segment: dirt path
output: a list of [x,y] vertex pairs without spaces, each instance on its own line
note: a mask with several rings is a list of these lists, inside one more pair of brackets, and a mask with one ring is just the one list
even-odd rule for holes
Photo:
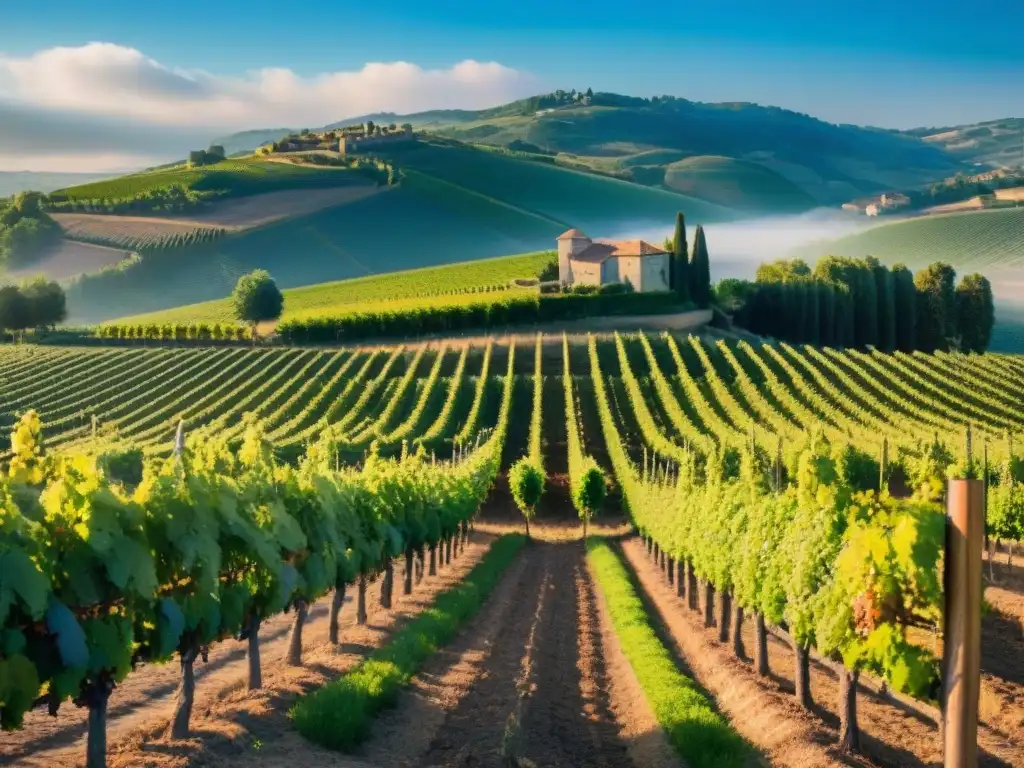
[[362,756],[368,765],[385,766],[505,766],[507,757],[520,758],[522,765],[622,768],[678,765],[641,694],[605,620],[586,566],[581,541],[564,540],[560,528],[552,541],[533,540],[493,594],[485,608],[452,645],[435,655],[396,709],[384,715],[374,738]]
[[[816,705],[812,714],[802,710],[795,704],[793,679],[794,655],[789,645],[770,634],[768,648],[772,677],[766,680],[757,677],[750,662],[735,659],[730,648],[717,642],[717,629],[704,629],[701,614],[690,612],[647,557],[640,539],[630,539],[622,546],[640,582],[695,675],[712,693],[739,731],[768,754],[775,764],[789,766],[847,765],[914,766],[942,766],[942,750],[935,721],[900,706],[862,684],[858,697],[858,717],[866,759],[845,757],[834,753],[838,730],[839,683],[834,670],[822,664],[811,664],[811,686]],[[1024,766],[1024,746],[1020,740],[986,721],[984,706],[979,730],[980,766]],[[748,655],[754,650],[754,622],[747,620],[744,630],[744,642]],[[985,641],[1000,658],[1010,650],[988,641],[988,628]]]
[[[328,644],[329,595],[311,606],[303,635],[307,660],[317,660],[306,668],[282,668],[292,615],[276,616],[261,628],[261,654],[266,696],[276,696],[274,677],[282,672],[292,679],[307,673],[324,681],[365,656],[387,638],[396,620],[403,620],[421,610],[437,592],[461,578],[488,548],[491,536],[477,534],[466,552],[436,577],[426,577],[410,596],[401,595],[401,565],[396,565],[395,610],[390,612],[379,606],[380,580],[367,589],[368,626],[355,627],[355,587],[348,588],[341,619],[343,645],[338,649]],[[180,670],[176,663],[140,667],[115,689],[109,701],[108,743],[112,745],[128,740],[130,744],[122,750],[123,765],[134,765],[132,755],[169,723]],[[0,742],[0,765],[37,766],[75,766],[84,763],[87,710],[66,703],[54,719],[43,708],[27,714],[23,730],[4,734]],[[193,717],[194,730],[217,732],[219,727],[208,722],[208,716],[215,720],[217,706],[233,692],[244,696],[261,696],[245,692],[244,680],[247,673],[246,644],[230,640],[212,647],[208,663],[196,663],[197,699]]]

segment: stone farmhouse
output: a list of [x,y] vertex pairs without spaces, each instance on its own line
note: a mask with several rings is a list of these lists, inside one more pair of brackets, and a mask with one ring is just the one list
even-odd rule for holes
[[618,241],[610,240],[592,240],[580,230],[573,228],[562,234],[557,240],[559,282],[566,286],[577,285],[588,285],[599,286],[614,283],[629,283],[636,292],[669,291],[669,253],[663,249],[641,240]]

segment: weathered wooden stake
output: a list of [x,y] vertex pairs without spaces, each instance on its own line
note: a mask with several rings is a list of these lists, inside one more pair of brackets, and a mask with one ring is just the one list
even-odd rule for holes
[[984,532],[984,483],[979,480],[951,480],[948,487],[945,571],[945,611],[942,708],[944,724],[944,765],[948,768],[976,768],[978,761],[977,733],[980,687],[980,646],[981,642],[982,552]]

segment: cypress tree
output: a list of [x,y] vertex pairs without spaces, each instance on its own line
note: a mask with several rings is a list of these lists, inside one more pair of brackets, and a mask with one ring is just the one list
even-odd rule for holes
[[894,302],[895,334],[895,348],[905,352],[910,352],[917,348],[916,335],[916,320],[917,316],[916,301],[916,290],[912,273],[904,264],[896,264],[892,270],[892,278]]
[[834,284],[819,281],[820,301],[819,326],[819,343],[824,346],[836,346],[836,296]]
[[986,350],[990,341],[994,320],[994,304],[991,286],[988,280],[980,274],[971,274],[964,277],[956,289],[956,309],[958,334],[962,351],[982,353]]
[[710,303],[710,265],[706,241],[702,225],[698,225],[696,229],[692,256],[689,266],[690,294],[692,300],[701,308],[707,308]]
[[805,326],[805,334],[807,342],[813,345],[819,345],[822,343],[820,338],[821,312],[821,284],[811,281],[806,284],[806,289],[809,303]]
[[686,235],[685,217],[683,212],[678,212],[676,216],[675,232],[673,242],[673,251],[670,261],[670,287],[675,290],[682,301],[690,301],[691,297],[689,271],[688,250]]
[[956,321],[956,308],[955,271],[948,263],[936,262],[916,273],[914,283],[917,290],[917,327],[916,332],[917,348],[927,352],[948,349],[948,340],[957,334]]
[[893,279],[893,275],[886,266],[876,262],[873,269],[875,279],[878,305],[878,346],[882,351],[891,352],[896,348],[896,330],[895,297]]
[[857,264],[854,280],[851,286],[855,317],[855,343],[858,347],[877,346],[879,337],[878,310],[878,298],[876,285],[873,269],[866,261]]

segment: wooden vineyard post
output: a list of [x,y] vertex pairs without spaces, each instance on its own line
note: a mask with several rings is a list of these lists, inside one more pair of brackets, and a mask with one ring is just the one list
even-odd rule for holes
[[980,664],[982,573],[982,551],[984,532],[984,483],[980,480],[953,480],[949,482],[946,527],[944,640],[942,709],[944,725],[944,765],[948,768],[976,768],[978,763],[977,732],[980,686]]

